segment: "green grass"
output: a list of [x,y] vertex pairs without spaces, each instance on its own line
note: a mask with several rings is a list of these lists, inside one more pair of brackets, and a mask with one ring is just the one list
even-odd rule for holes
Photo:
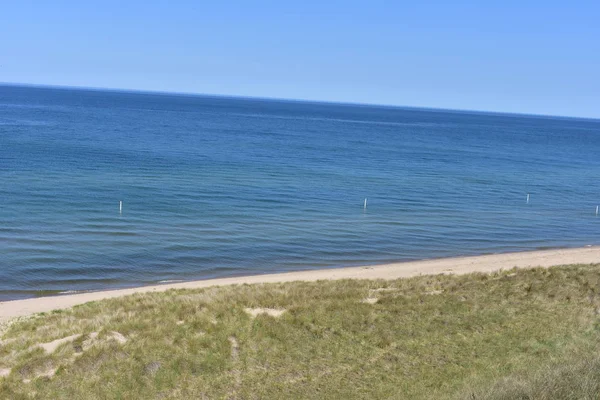
[[[453,276],[426,276],[390,281],[351,280],[238,286],[141,294],[93,303],[14,322],[1,336],[0,369],[11,369],[9,376],[0,379],[0,399],[40,398],[105,399],[300,398],[513,399],[594,398],[600,387],[600,264]],[[75,334],[83,336],[62,345],[50,355],[37,345]],[[253,319],[244,309],[262,307],[287,310],[279,317],[260,315]],[[110,336],[119,331],[128,341],[122,344]],[[374,305],[361,301],[369,297],[379,299]],[[92,332],[98,332],[97,338],[89,339]],[[42,376],[56,369],[54,376]]]

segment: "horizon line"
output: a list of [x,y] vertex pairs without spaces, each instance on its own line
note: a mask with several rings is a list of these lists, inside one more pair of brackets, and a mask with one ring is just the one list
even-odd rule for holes
[[435,111],[442,111],[460,113],[493,114],[493,115],[514,116],[541,118],[574,119],[579,120],[600,121],[600,117],[590,117],[544,114],[527,113],[486,110],[478,110],[424,106],[415,106],[372,103],[353,102],[329,100],[299,99],[277,97],[242,95],[212,94],[210,93],[190,92],[168,91],[145,89],[134,89],[105,87],[64,85],[29,83],[4,82],[0,81],[0,86],[27,87],[49,89],[103,91],[121,93],[133,93],[163,95],[170,95],[196,97],[206,97],[257,100],[278,101],[304,103],[311,103],[337,105],[390,108]]

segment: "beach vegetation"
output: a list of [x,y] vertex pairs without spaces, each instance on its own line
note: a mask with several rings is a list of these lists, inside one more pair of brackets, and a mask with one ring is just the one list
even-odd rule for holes
[[350,280],[243,285],[137,294],[80,305],[73,308],[14,320],[0,332],[0,399],[214,399],[339,398],[458,399],[511,399],[592,398],[600,392],[600,264],[498,271],[490,274],[420,276],[395,280]]

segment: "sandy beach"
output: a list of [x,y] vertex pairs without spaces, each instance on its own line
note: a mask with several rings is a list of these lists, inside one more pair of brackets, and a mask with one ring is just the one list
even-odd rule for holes
[[302,281],[334,280],[345,279],[382,279],[389,280],[420,275],[443,274],[464,274],[474,272],[490,272],[502,269],[538,267],[548,267],[556,265],[600,263],[600,245],[580,248],[546,250],[465,257],[448,258],[367,266],[258,275],[194,281],[115,290],[93,292],[59,296],[10,301],[0,303],[0,322],[16,317],[26,316],[31,314],[67,308],[88,302],[124,296],[136,293],[165,291],[171,289],[190,289],[214,286]]

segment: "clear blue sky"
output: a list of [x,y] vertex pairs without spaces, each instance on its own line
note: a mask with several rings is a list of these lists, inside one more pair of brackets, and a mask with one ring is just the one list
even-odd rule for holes
[[134,89],[433,107],[592,117],[600,117],[600,1],[401,1],[189,1],[41,1],[14,0],[0,3],[0,82]]

